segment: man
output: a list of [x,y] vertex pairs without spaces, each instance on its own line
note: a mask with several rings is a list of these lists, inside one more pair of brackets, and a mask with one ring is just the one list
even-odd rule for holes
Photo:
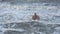
[[40,20],[40,18],[35,12],[34,15],[32,17],[33,20]]

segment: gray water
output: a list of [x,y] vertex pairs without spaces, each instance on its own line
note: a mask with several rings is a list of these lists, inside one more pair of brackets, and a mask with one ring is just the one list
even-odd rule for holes
[[[3,34],[59,34],[60,30],[60,6],[54,3],[24,3],[22,4],[23,3],[18,4],[20,3],[14,4],[16,3],[11,4],[10,2],[0,2],[0,33]],[[40,20],[36,22],[37,21],[32,21],[32,19],[31,18],[34,13],[36,13],[40,16]]]

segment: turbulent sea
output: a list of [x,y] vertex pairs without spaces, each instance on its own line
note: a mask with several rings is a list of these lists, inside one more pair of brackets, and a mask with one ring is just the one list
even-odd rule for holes
[[[0,2],[0,34],[59,34],[60,32],[60,6],[54,3],[19,3],[21,4],[17,3],[19,4],[7,2]],[[32,21],[32,19],[31,18],[34,13],[36,13],[40,16],[40,20],[38,21]]]

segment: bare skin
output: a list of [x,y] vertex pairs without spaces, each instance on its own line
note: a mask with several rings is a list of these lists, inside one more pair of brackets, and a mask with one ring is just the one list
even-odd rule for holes
[[40,20],[40,18],[35,12],[34,15],[32,17],[33,20]]

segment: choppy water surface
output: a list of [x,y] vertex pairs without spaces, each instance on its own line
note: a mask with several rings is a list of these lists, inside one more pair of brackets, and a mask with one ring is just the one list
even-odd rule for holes
[[[60,30],[60,6],[56,5],[53,3],[25,3],[21,4],[23,3],[17,4],[12,4],[8,2],[0,2],[0,33],[3,34],[59,34]],[[39,22],[34,22],[33,20],[33,23],[31,17],[35,12],[39,15],[41,19],[40,18]]]

